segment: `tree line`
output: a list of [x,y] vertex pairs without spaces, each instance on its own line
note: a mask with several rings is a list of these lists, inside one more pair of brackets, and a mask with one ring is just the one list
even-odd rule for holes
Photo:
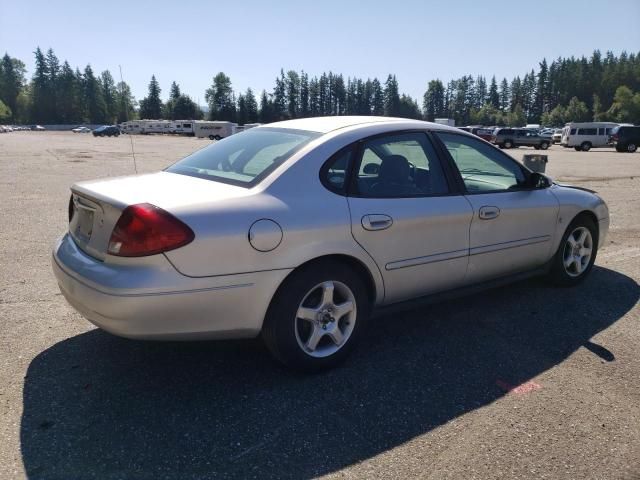
[[[444,83],[439,78],[428,81],[421,105],[412,97],[400,92],[397,77],[390,73],[385,80],[348,77],[331,71],[311,78],[305,71],[281,70],[271,91],[264,90],[257,96],[251,88],[239,93],[234,91],[230,77],[223,72],[217,73],[205,93],[209,119],[234,121],[240,124],[329,115],[381,115],[420,119],[453,118],[457,125],[479,124],[520,126],[530,122],[557,127],[569,121],[607,120],[640,124],[640,54],[622,52],[619,57],[608,51],[604,56],[597,50],[589,57],[558,58],[549,63],[544,58],[536,69],[510,80],[468,75]],[[5,54],[0,63],[0,120],[16,123],[118,123],[134,118],[199,119],[204,117],[200,107],[187,95],[183,94],[175,81],[171,82],[169,100],[162,102],[159,81],[152,74],[147,96],[137,102],[126,82],[115,82],[109,70],[96,75],[89,64],[82,71],[72,68],[66,61],[61,64],[51,48],[45,53],[38,47],[35,52],[35,69],[30,81],[26,81],[26,68],[22,61]]]

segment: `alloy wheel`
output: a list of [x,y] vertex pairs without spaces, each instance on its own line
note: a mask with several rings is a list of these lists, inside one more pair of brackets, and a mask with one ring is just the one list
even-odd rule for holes
[[580,226],[573,230],[567,238],[563,253],[563,262],[566,273],[572,277],[579,277],[588,267],[591,259],[593,248],[593,238],[589,229],[583,226]]
[[331,356],[344,346],[353,332],[357,316],[356,300],[354,294],[348,286],[341,282],[335,281],[325,281],[313,287],[305,296],[300,304],[296,313],[295,324],[295,334],[299,347],[307,354],[313,357],[322,358]]

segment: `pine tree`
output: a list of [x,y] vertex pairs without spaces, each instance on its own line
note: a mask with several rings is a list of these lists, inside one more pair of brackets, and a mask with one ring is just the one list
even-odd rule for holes
[[491,82],[489,89],[487,102],[496,109],[500,108],[500,98],[497,85],[496,78],[497,77],[493,76]]
[[291,70],[287,72],[285,84],[287,103],[287,110],[288,118],[297,118],[299,113],[300,78],[296,71]]
[[46,119],[46,123],[56,124],[61,121],[57,112],[56,108],[58,93],[58,77],[60,70],[60,64],[58,59],[51,48],[49,48],[46,55],[47,73],[46,91],[47,95],[44,106]]
[[384,92],[381,85],[380,81],[375,77],[372,82],[371,110],[372,115],[379,116],[384,115]]
[[163,105],[160,97],[161,91],[160,87],[156,79],[155,75],[152,75],[148,88],[148,95],[140,101],[140,117],[143,119],[163,119]]
[[106,108],[101,85],[94,75],[93,71],[89,65],[87,65],[84,71],[83,80],[84,78],[83,86],[86,109],[89,122],[93,124],[102,124],[107,122]]
[[424,95],[423,102],[423,111],[426,120],[433,121],[437,118],[442,118],[445,114],[444,104],[445,102],[445,91],[444,86],[440,80],[433,80],[429,82],[427,90]]
[[309,82],[308,75],[302,70],[300,77],[300,89],[299,112],[299,116],[303,118],[310,116],[309,95]]
[[116,122],[118,106],[117,108],[116,88],[114,80],[110,72],[108,70],[101,72],[100,80],[100,84],[105,105],[105,112],[107,123],[112,123]]
[[47,123],[48,117],[47,107],[48,97],[48,67],[45,56],[39,47],[35,50],[35,68],[31,83],[31,110],[30,114],[31,120],[35,123]]
[[274,89],[273,96],[273,120],[283,120],[287,118],[287,102],[286,81],[283,69],[281,68],[280,77],[276,78],[276,85]]
[[510,105],[511,91],[510,93],[509,85],[506,78],[502,78],[500,90],[499,95],[499,107],[502,112],[506,112],[509,111]]
[[263,90],[261,95],[260,108],[258,118],[261,123],[271,123],[274,119],[273,105],[267,94],[265,90]]
[[258,107],[256,99],[253,92],[251,88],[248,88],[244,95],[244,98],[246,110],[246,119],[247,123],[254,123],[258,121]]
[[398,83],[395,75],[389,75],[385,83],[384,98],[384,116],[398,116],[399,114],[400,98],[398,88]]

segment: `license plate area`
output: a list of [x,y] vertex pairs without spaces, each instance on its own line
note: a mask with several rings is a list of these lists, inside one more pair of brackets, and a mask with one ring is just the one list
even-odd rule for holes
[[72,213],[70,222],[69,231],[76,240],[86,245],[90,241],[93,231],[95,214],[97,209],[86,201],[75,195],[73,196]]

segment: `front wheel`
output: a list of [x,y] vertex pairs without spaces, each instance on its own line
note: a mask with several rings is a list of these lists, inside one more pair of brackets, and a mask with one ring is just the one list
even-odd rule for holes
[[292,274],[279,289],[273,300],[266,317],[262,332],[262,336],[267,347],[278,360],[292,369],[311,372],[331,368],[342,362],[353,349],[365,328],[370,311],[370,301],[368,292],[363,281],[355,271],[347,266],[336,262],[313,263],[307,267]]
[[580,147],[582,151],[586,151],[585,152],[590,150],[592,146],[591,143],[587,142],[583,142]]
[[564,235],[552,262],[552,267],[549,275],[553,283],[562,286],[574,286],[581,282],[588,276],[596,259],[598,240],[598,230],[593,220],[586,216],[579,216],[571,222]]
[[503,144],[504,148],[509,149],[513,147],[513,144],[511,140],[506,140]]
[[540,148],[543,150],[547,150],[549,148],[549,144],[550,143],[544,142],[540,144]]
[[633,144],[635,143],[631,143],[627,145],[627,152],[632,153],[634,153],[637,149],[637,145]]
[[215,139],[214,135],[209,135],[208,138],[213,141]]

